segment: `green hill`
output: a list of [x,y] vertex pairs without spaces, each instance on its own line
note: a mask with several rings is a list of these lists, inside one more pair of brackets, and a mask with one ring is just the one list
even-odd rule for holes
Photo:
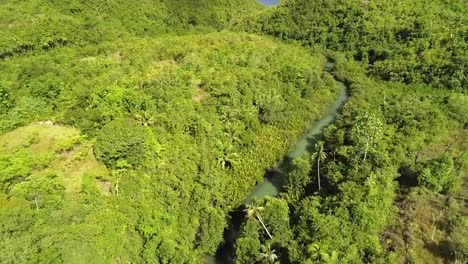
[[247,0],[214,1],[198,0],[194,1],[184,0],[180,1],[166,0],[147,0],[136,3],[124,0],[108,1],[87,1],[77,0],[55,1],[9,1],[3,1],[0,11],[0,33],[2,37],[0,41],[0,59],[37,50],[44,50],[71,45],[78,46],[94,44],[129,36],[156,36],[170,33],[187,34],[187,31],[198,32],[219,30],[247,14],[262,7],[253,1]]
[[387,81],[403,82],[408,84],[422,82],[440,88],[463,90],[468,86],[467,76],[468,62],[467,43],[468,19],[465,13],[468,8],[467,2],[462,0],[450,1],[431,1],[425,0],[404,2],[379,0],[375,1],[347,0],[327,1],[285,0],[278,6],[264,11],[259,15],[255,14],[243,22],[241,28],[250,32],[264,33],[286,41],[298,41],[305,45],[324,46],[331,50],[347,52],[356,60],[367,64],[370,74]]
[[[155,261],[176,263],[199,262],[202,254],[215,253],[226,225],[226,213],[244,197],[251,186],[262,178],[264,171],[275,164],[313,120],[317,120],[332,100],[336,90],[331,77],[322,74],[324,57],[312,57],[305,50],[253,35],[226,33],[215,33],[206,35],[155,38],[132,38],[80,48],[68,47],[7,59],[2,64],[3,93],[11,100],[2,116],[1,127],[4,132],[35,121],[52,119],[55,123],[78,128],[92,138],[96,137],[94,152],[112,171],[105,177],[95,173],[66,175],[48,180],[56,189],[46,186],[34,187],[56,197],[58,202],[46,207],[48,196],[25,195],[11,191],[21,184],[28,191],[29,183],[44,176],[34,174],[35,164],[20,163],[18,169],[25,172],[20,178],[5,165],[24,158],[22,147],[4,156],[1,182],[4,187],[2,221],[28,221],[26,226],[13,230],[4,222],[2,248],[12,253],[2,256],[2,262],[10,262],[18,258],[23,262],[40,262],[52,259],[65,262]],[[12,216],[9,211],[19,205],[34,208],[28,216],[20,211]],[[70,188],[77,190],[60,200]],[[52,155],[47,162],[54,165],[57,161]],[[66,174],[76,170],[64,169],[59,173]],[[39,143],[46,134],[41,133],[37,135]],[[26,133],[33,128],[19,128]],[[19,147],[25,141],[18,137]],[[102,192],[103,184],[109,190]],[[66,182],[67,176],[75,179]],[[19,134],[18,129],[9,133]]]

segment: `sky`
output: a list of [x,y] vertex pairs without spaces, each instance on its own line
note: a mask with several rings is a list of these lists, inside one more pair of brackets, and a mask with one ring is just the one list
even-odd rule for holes
[[258,0],[258,2],[262,3],[268,6],[271,6],[276,4],[279,3],[279,0]]

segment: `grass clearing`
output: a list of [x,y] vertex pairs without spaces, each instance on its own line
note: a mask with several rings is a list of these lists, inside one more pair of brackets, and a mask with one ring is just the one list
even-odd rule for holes
[[29,177],[24,180],[27,181],[39,177],[45,177],[52,174],[56,175],[56,181],[64,187],[66,197],[71,198],[78,194],[81,190],[83,176],[86,174],[92,174],[104,179],[108,174],[106,167],[95,158],[92,147],[92,143],[84,138],[77,129],[48,123],[35,123],[4,134],[0,136],[0,155],[17,155],[15,153],[26,152],[31,168],[31,172]]

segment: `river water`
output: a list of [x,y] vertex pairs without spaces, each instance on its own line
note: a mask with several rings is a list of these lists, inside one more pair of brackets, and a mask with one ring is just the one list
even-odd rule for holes
[[272,6],[277,4],[281,1],[279,0],[256,0],[259,2],[267,6]]
[[[225,240],[219,249],[216,256],[207,256],[207,264],[213,264],[218,263],[227,264],[232,263],[232,257],[234,249],[234,243],[237,237],[241,225],[245,217],[242,209],[245,205],[250,203],[255,199],[260,199],[269,196],[278,196],[287,180],[285,177],[291,168],[291,161],[304,155],[310,155],[314,149],[314,145],[322,134],[324,129],[334,122],[340,113],[343,106],[349,96],[347,86],[342,82],[335,79],[339,87],[339,94],[335,100],[321,120],[314,124],[312,128],[301,137],[289,154],[284,157],[282,161],[279,162],[277,166],[265,175],[264,181],[256,185],[244,200],[242,204],[238,209],[230,214],[231,218],[229,229],[226,230],[224,236]],[[334,67],[334,63],[328,62],[325,65],[324,70],[328,72],[332,71]]]

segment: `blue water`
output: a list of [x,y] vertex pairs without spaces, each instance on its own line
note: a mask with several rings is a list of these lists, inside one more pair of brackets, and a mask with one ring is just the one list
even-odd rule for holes
[[279,0],[256,0],[259,2],[267,6],[272,6],[277,4],[281,1]]

